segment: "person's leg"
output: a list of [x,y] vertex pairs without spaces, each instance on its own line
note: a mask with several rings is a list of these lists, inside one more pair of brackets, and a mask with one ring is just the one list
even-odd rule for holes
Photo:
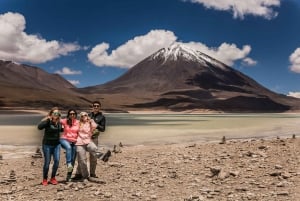
[[78,165],[80,169],[83,180],[84,179],[88,178],[89,176],[87,164],[86,147],[86,145],[81,145],[83,146],[77,146],[77,151]]
[[53,157],[53,163],[51,177],[50,183],[56,185],[58,183],[55,177],[59,166],[60,156],[60,147],[61,147],[59,143],[58,145],[54,146],[52,146],[51,150]]
[[65,149],[66,153],[66,161],[67,165],[70,164],[72,164],[72,147],[70,143],[70,142],[65,139],[62,139],[61,137],[60,142],[60,143],[63,149]]
[[73,167],[74,167],[76,159],[76,146],[73,142],[71,145],[72,149],[71,161],[73,161],[71,163]]
[[87,146],[87,151],[92,155],[97,158],[97,151],[99,154],[98,149],[98,147],[91,141]]
[[[76,180],[81,180],[82,178],[81,172],[79,164],[77,166],[75,176],[71,179]],[[76,156],[78,160],[78,155],[77,150],[78,146],[76,146],[76,154],[75,159],[76,161]]]
[[[76,145],[73,143],[70,144],[71,148],[71,154],[72,152],[71,157],[71,161],[72,169],[68,170],[67,175],[66,181],[68,181],[66,182],[70,181],[72,175],[73,169],[74,165],[75,167],[76,153]],[[77,168],[78,170],[78,165]],[[76,178],[76,175],[75,176]]]
[[[95,154],[90,153],[89,156],[90,154],[90,175],[93,177],[97,177],[95,171],[96,173],[97,160],[97,156],[96,158]],[[98,148],[98,137],[96,137],[92,139],[92,141],[97,148]]]
[[59,166],[60,156],[60,147],[61,147],[59,143],[58,145],[54,146],[53,149],[53,162],[54,160],[52,171],[52,177],[55,177],[57,171]]
[[51,158],[50,147],[49,145],[43,145],[42,147],[44,158],[43,173],[43,179],[47,179],[48,178],[48,174],[50,162]]

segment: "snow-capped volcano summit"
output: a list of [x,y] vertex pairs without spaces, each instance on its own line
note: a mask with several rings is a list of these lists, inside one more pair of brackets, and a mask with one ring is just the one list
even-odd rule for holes
[[161,49],[146,58],[131,68],[123,75],[116,79],[105,84],[83,89],[89,93],[100,94],[107,99],[113,100],[122,99],[127,107],[156,108],[183,110],[188,109],[202,109],[232,111],[281,111],[288,110],[290,103],[282,104],[290,100],[267,89],[249,77],[217,60],[201,52],[188,47],[180,43],[174,43],[170,47]]
[[158,51],[151,56],[151,59],[155,60],[156,59],[163,59],[164,61],[171,60],[175,61],[178,60],[183,60],[197,62],[204,64],[208,63],[206,62],[212,63],[216,66],[218,66],[223,69],[226,69],[226,65],[201,52],[197,50],[191,48],[181,43],[176,42],[166,48],[163,48]]

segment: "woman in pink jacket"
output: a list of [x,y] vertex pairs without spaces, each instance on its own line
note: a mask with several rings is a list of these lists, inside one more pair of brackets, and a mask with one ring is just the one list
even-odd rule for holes
[[76,147],[75,145],[77,141],[79,128],[79,120],[75,119],[77,118],[77,114],[76,110],[72,109],[70,109],[67,114],[67,118],[61,119],[61,123],[64,127],[64,131],[60,139],[60,143],[62,147],[66,150],[66,160],[68,171],[66,180],[69,181],[71,177],[75,161],[76,155]]
[[76,148],[78,159],[78,164],[80,172],[82,176],[82,179],[88,179],[89,175],[87,163],[87,152],[88,152],[94,155],[95,157],[99,158],[104,155],[98,151],[98,148],[91,139],[91,137],[93,134],[94,129],[96,129],[97,125],[94,120],[90,118],[86,112],[81,112],[80,115],[80,124],[78,136],[76,144]]

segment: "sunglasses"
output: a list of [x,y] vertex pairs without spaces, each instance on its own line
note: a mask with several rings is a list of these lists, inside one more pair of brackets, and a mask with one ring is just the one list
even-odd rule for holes
[[69,113],[69,115],[71,115],[75,116],[77,114],[75,113]]
[[59,116],[62,115],[58,112],[53,112],[52,114],[55,116]]
[[100,108],[100,105],[93,105],[94,108]]

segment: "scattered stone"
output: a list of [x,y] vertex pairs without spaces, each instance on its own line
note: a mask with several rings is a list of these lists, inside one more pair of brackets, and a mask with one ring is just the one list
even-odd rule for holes
[[281,191],[283,192],[277,192],[277,195],[282,196],[288,196],[289,194],[289,192],[285,191]]
[[32,155],[32,158],[42,158],[43,157],[41,151],[39,147],[38,146],[34,155]]
[[[41,186],[43,160],[30,159],[31,155],[21,158],[10,158],[2,160],[0,164],[0,200],[13,200],[17,201],[30,200],[62,200],[66,201],[77,200],[143,200],[147,201],[164,200],[200,201],[209,200],[226,200],[230,201],[243,200],[258,200],[262,201],[277,200],[299,200],[300,192],[298,185],[300,181],[299,157],[300,153],[300,138],[294,140],[282,138],[278,141],[275,136],[272,141],[268,139],[244,140],[235,140],[229,143],[228,138],[226,146],[221,146],[217,143],[199,143],[195,146],[186,144],[177,144],[158,146],[130,146],[123,148],[121,154],[113,154],[109,162],[97,166],[96,175],[100,178],[91,178],[83,182],[65,182],[66,171],[65,164],[65,157],[61,157],[61,160],[57,175],[58,185]],[[48,172],[51,173],[52,161]],[[77,165],[76,161],[75,170]]]
[[263,145],[262,145],[257,148],[259,149],[263,149],[263,150],[267,149],[267,146]]
[[219,167],[211,167],[210,170],[212,174],[211,177],[218,176],[221,170],[221,168]]
[[191,148],[196,147],[196,144],[190,144],[192,145],[188,145],[187,148]]
[[281,174],[281,172],[277,172],[279,171],[270,173],[270,176],[280,176]]
[[9,176],[10,177],[6,180],[9,182],[16,182],[17,181],[16,176],[16,174],[14,170],[11,170]]
[[114,145],[112,152],[115,153],[121,153],[122,151],[120,146]]
[[226,144],[226,138],[227,137],[223,136],[221,142],[218,144]]
[[123,147],[123,145],[120,141],[119,143],[119,147]]

